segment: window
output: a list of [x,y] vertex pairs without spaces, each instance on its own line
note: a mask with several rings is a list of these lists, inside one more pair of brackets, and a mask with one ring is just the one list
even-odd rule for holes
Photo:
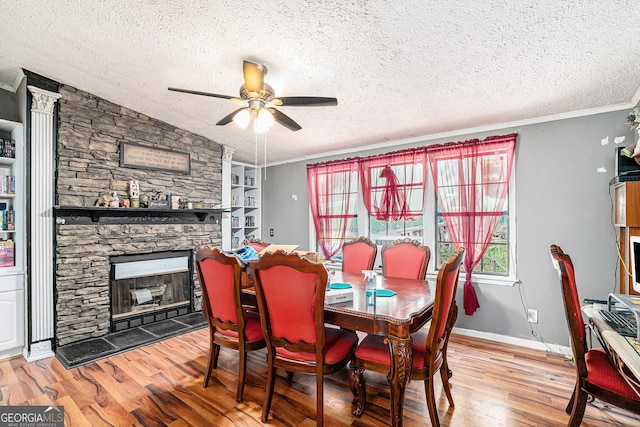
[[357,237],[358,227],[357,211],[358,201],[358,184],[357,163],[353,161],[344,161],[318,164],[314,165],[308,165],[308,179],[310,206],[317,237],[317,246],[320,253],[327,259],[331,259],[340,251],[343,242]]
[[423,211],[426,168],[426,157],[424,148],[399,151],[360,160],[360,174],[362,186],[363,206],[368,213],[368,237],[379,245],[406,236],[422,241],[424,230]]
[[[508,276],[510,272],[509,241],[509,204],[507,201],[498,221],[498,225],[491,237],[491,242],[488,247],[481,260],[473,270],[473,274],[482,274],[500,276]],[[454,246],[451,239],[451,235],[446,228],[445,220],[436,199],[435,203],[437,207],[435,219],[435,267],[436,269],[453,254]]]
[[[508,187],[514,184],[511,172],[517,134],[489,137],[482,141],[476,139],[462,142],[428,146],[351,160],[358,164],[360,181],[355,183],[360,191],[348,191],[352,210],[342,215],[350,215],[346,236],[350,239],[365,235],[380,246],[403,237],[409,237],[429,246],[432,251],[432,260],[429,265],[429,274],[435,274],[441,263],[451,255],[455,247],[462,244],[467,249],[461,278],[469,283],[475,274],[477,282],[510,285],[516,281],[514,250],[515,240],[515,190]],[[312,236],[317,234],[327,239],[331,236],[316,233],[313,226],[310,231]],[[428,160],[431,174],[427,178],[426,169]]]

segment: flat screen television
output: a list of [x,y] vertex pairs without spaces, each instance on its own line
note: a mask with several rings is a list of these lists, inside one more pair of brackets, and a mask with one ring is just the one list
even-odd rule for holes
[[631,236],[629,240],[630,249],[630,253],[631,275],[632,288],[635,292],[640,293],[640,236]]

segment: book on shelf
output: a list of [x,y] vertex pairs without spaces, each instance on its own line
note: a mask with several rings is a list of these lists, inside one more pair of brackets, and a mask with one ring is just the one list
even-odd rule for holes
[[11,175],[2,175],[4,176],[0,176],[0,194],[15,194],[15,189],[16,185],[15,176]]
[[0,240],[0,268],[9,267],[13,267],[15,264],[15,253],[14,242],[9,240]]
[[5,158],[15,158],[16,149],[16,145],[15,140],[0,138],[0,157]]
[[15,210],[0,210],[0,230],[5,231],[11,230],[15,230]]

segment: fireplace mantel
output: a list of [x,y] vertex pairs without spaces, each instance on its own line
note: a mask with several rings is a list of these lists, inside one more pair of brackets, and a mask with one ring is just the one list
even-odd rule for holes
[[88,224],[94,225],[103,224],[177,224],[200,223],[220,223],[224,209],[180,209],[158,208],[114,208],[106,207],[62,206],[58,205],[54,207],[57,225]]

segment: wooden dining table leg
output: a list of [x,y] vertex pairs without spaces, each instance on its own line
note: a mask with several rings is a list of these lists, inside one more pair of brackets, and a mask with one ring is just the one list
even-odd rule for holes
[[391,426],[400,427],[403,425],[403,412],[405,389],[411,375],[412,361],[412,340],[410,335],[406,338],[389,335],[388,338],[390,344],[391,356],[391,367],[389,375],[390,387],[390,404]]

